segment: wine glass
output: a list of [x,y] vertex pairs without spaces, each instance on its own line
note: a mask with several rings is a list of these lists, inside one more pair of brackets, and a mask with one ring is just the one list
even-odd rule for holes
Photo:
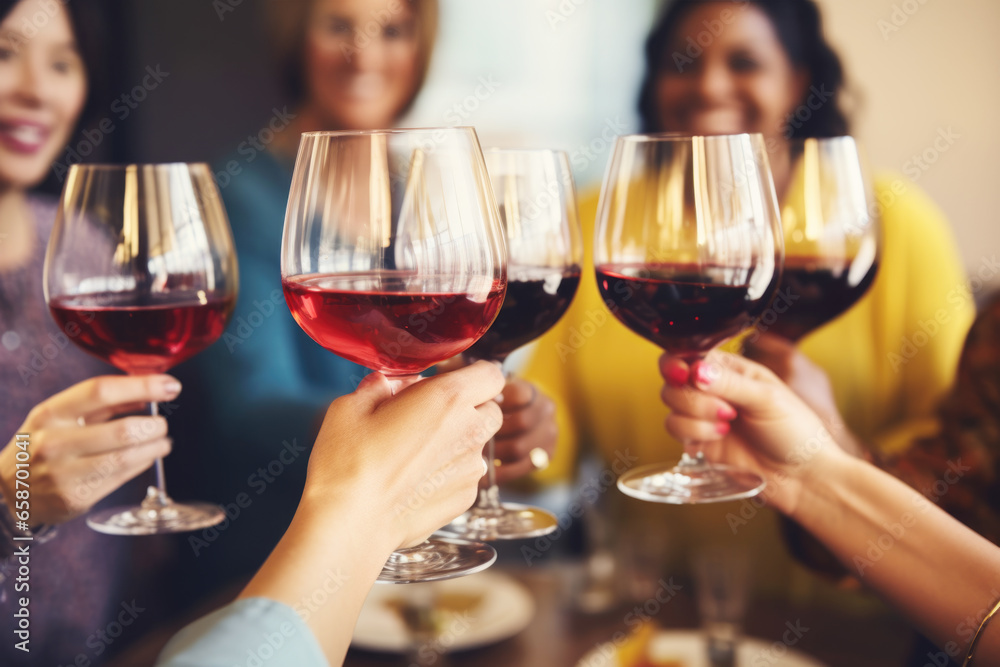
[[[222,334],[234,309],[238,287],[237,263],[229,224],[210,169],[206,164],[175,163],[128,165],[73,165],[68,173],[45,258],[44,289],[50,312],[62,329],[80,331],[70,339],[85,351],[132,375],[162,373],[206,348]],[[155,462],[156,486],[148,486],[146,498],[138,506],[107,509],[89,514],[87,524],[98,532],[121,535],[141,535],[189,531],[215,525],[226,516],[218,506],[200,502],[176,503],[167,496],[162,458]],[[157,403],[149,404],[149,415],[158,415]]]
[[[464,351],[486,332],[500,310],[506,287],[506,252],[502,228],[477,136],[472,128],[303,133],[298,152],[284,226],[281,268],[286,303],[298,324],[317,343],[340,356],[402,381],[417,377],[420,372]],[[401,583],[451,578],[485,569],[496,559],[496,551],[487,545],[437,536],[418,546],[393,552],[378,581]],[[415,490],[413,507],[400,508],[400,512],[419,511],[419,490]]]
[[791,175],[790,185],[784,195],[781,215],[786,255],[779,292],[773,307],[763,314],[757,325],[759,332],[771,331],[795,342],[845,312],[865,294],[875,279],[878,267],[880,232],[876,205],[856,142],[849,136],[792,140],[789,144]]
[[[573,181],[566,154],[560,151],[490,149],[485,152],[486,162],[506,233],[508,258],[507,291],[500,313],[491,327],[464,355],[470,360],[485,359],[503,363],[510,353],[545,333],[559,320],[571,303],[579,284],[583,252]],[[554,532],[558,520],[553,514],[533,506],[500,502],[495,467],[495,442],[491,439],[487,445],[488,487],[481,490],[476,505],[444,529],[469,539],[486,540],[530,538]]]
[[[636,333],[691,364],[701,360],[712,348],[748,327],[769,303],[780,280],[783,248],[776,196],[762,136],[749,134],[709,137],[662,134],[618,137],[607,171],[599,203],[595,244],[595,270],[599,289],[613,315]],[[684,442],[685,451],[678,466],[646,465],[619,477],[618,486],[625,494],[648,501],[679,504],[716,502],[753,496],[764,488],[764,480],[756,474],[729,466],[708,464],[698,442]]]

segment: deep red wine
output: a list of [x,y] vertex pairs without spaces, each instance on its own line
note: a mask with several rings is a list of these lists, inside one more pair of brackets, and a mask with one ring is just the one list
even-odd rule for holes
[[723,341],[737,334],[750,324],[762,298],[750,288],[750,270],[724,267],[662,264],[610,264],[597,267],[596,274],[599,289],[606,303],[619,320],[635,332],[673,354],[683,356],[702,356]]
[[235,297],[223,298],[204,297],[204,292],[172,292],[147,295],[147,304],[135,305],[137,295],[128,293],[105,293],[69,296],[53,299],[49,304],[51,314],[64,332],[79,329],[79,334],[70,338],[82,349],[126,372],[134,374],[162,373],[206,348],[223,333],[235,304]]
[[779,295],[773,305],[776,314],[769,317],[766,313],[758,326],[760,330],[773,332],[795,341],[839,316],[856,303],[867,291],[873,282],[879,265],[873,261],[867,269],[863,266],[853,274],[850,260],[838,262],[823,258],[803,257],[786,257]]
[[496,320],[489,329],[466,353],[470,358],[502,360],[513,351],[545,333],[561,318],[575,295],[580,279],[580,267],[574,266],[563,271],[541,267],[524,268],[509,267],[507,289],[502,307]]
[[504,293],[504,282],[483,280],[457,287],[454,280],[409,277],[405,275],[387,276],[383,273],[379,276],[369,274],[297,276],[283,281],[285,298],[292,315],[305,332],[319,344],[342,357],[389,375],[418,373],[465,350],[487,330],[499,312]]

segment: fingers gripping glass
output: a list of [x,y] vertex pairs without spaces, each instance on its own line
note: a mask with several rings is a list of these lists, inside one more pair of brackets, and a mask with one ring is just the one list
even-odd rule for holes
[[[470,128],[304,133],[299,147],[287,209],[282,247],[282,282],[287,304],[298,325],[315,341],[333,353],[394,378],[413,378],[429,367],[463,352],[484,334],[498,315],[506,288],[506,253],[502,229],[476,133]],[[384,567],[379,582],[402,583],[450,578],[485,569],[497,558],[489,545],[434,537],[420,546],[395,552]],[[403,513],[420,511],[421,498],[414,497],[412,505],[398,508]]]
[[[599,290],[614,315],[636,333],[694,365],[716,346],[747,328],[769,303],[780,279],[783,247],[777,204],[762,137],[745,135],[711,137],[640,135],[619,137],[604,180],[599,206],[595,242],[595,269]],[[617,484],[624,493],[648,501],[678,504],[716,502],[752,496],[762,491],[765,482],[756,474],[732,467],[707,463],[699,442],[687,442],[680,464],[644,466],[623,475]]]
[[[229,224],[208,165],[179,163],[150,165],[73,165],[68,173],[46,255],[44,287],[51,314],[63,330],[79,331],[70,339],[87,352],[132,375],[162,373],[206,348],[222,334],[234,308],[238,286],[237,265]],[[166,493],[162,458],[155,461],[156,485],[149,487],[142,505],[97,511],[88,516],[88,526],[102,533],[134,535],[188,531],[215,525],[224,519],[222,508],[205,503],[176,503]],[[150,403],[149,414],[157,415],[157,403]]]

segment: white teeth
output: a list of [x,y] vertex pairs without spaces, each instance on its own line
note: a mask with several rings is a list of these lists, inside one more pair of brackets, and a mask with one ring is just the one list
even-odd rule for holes
[[9,129],[8,133],[16,140],[26,144],[40,144],[43,139],[43,133],[41,129],[35,126],[23,125],[18,125]]

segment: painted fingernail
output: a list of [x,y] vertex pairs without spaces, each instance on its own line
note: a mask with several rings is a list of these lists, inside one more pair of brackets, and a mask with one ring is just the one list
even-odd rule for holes
[[667,382],[671,387],[678,388],[682,387],[687,383],[689,376],[689,371],[681,366],[674,366],[667,371],[666,378]]
[[182,388],[180,382],[172,378],[163,381],[162,388],[165,394],[170,398],[177,396],[180,392]]
[[716,423],[716,428],[717,432],[724,435],[729,433],[731,429],[731,426],[729,422],[724,421]]
[[718,375],[714,367],[706,363],[700,363],[695,370],[695,380],[696,384],[702,387],[706,387],[710,385]]
[[724,407],[720,407],[718,411],[717,416],[719,420],[727,421],[731,421],[737,417],[737,412],[730,407],[726,406]]

